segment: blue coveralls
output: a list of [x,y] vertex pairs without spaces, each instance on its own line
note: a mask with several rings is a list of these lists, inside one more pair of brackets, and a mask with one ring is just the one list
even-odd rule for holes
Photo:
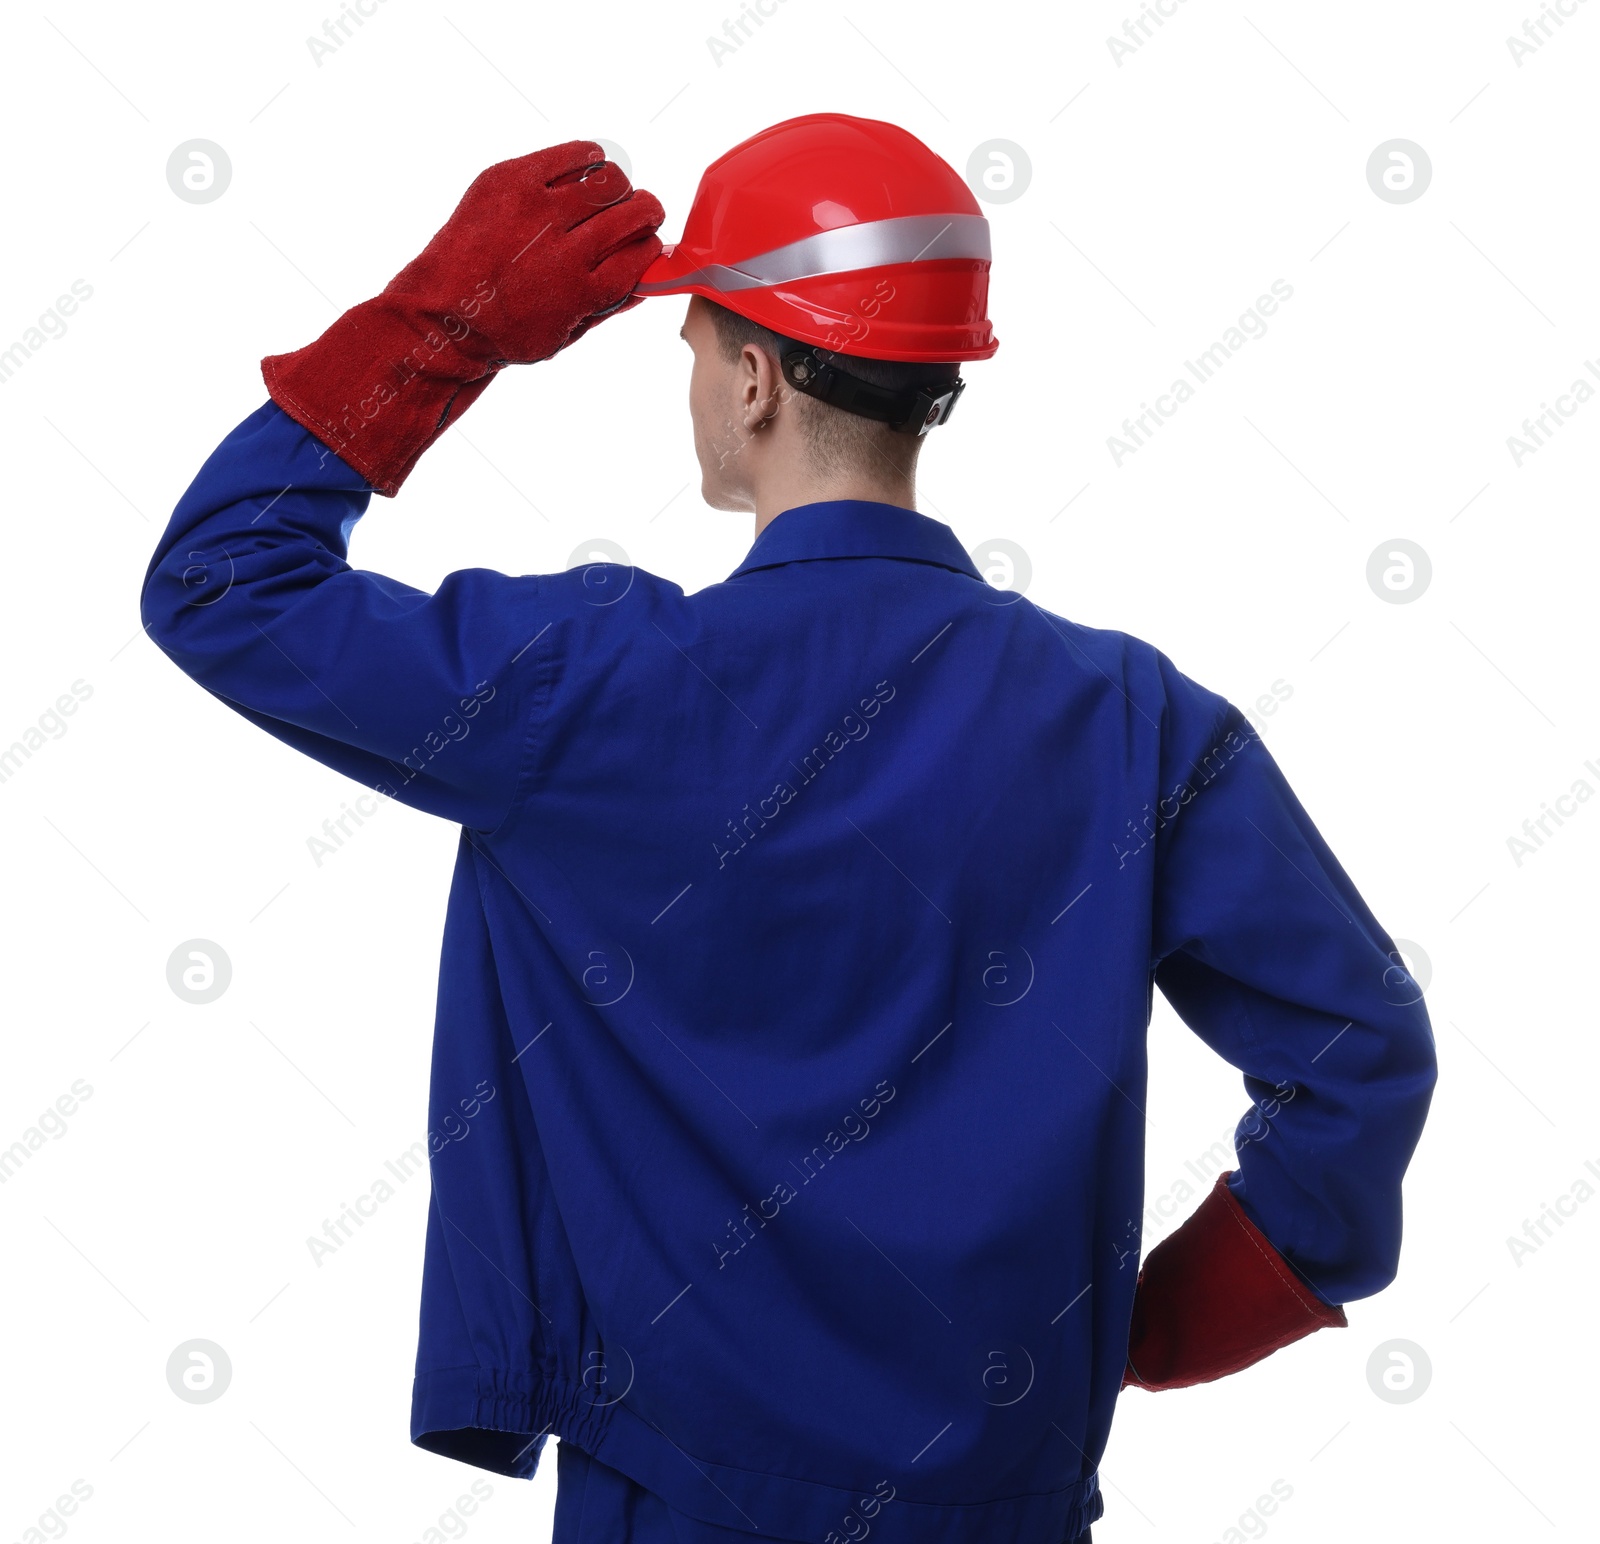
[[1065,1544],[1101,1514],[1096,1472],[1120,1388],[1139,1253],[1147,1028],[1155,985],[1246,1083],[1233,1190],[1248,1215],[1324,1301],[1341,1304],[1382,1289],[1398,1268],[1402,1179],[1435,1082],[1433,1039],[1416,984],[1243,715],[1143,641],[1068,621],[984,583],[948,526],[896,505],[851,501],[802,505],[772,520],[728,580],[695,593],[621,564],[522,577],[466,569],[429,594],[348,564],[346,540],[370,498],[361,477],[269,402],[225,438],[182,499],[150,565],[141,609],[152,638],[194,680],[270,734],[363,784],[462,826],[442,948],[430,1093],[431,1185],[412,1422],[415,1443],[500,1473],[529,1476],[551,1432],[606,1471],[562,1488],[561,1537],[585,1539],[574,1506],[632,1512],[636,1538],[724,1544],[728,1532],[828,1543],[873,1535],[889,1544]]

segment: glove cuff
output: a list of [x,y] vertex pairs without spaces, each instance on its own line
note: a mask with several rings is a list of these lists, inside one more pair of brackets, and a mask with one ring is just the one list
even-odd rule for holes
[[441,323],[405,312],[383,295],[345,311],[316,341],[294,352],[264,357],[260,367],[269,395],[278,406],[359,472],[379,494],[393,497],[426,448],[476,399],[500,367],[501,361],[476,358],[467,350],[467,339],[482,346],[466,323],[451,315]]
[[1238,1371],[1320,1328],[1348,1326],[1343,1310],[1316,1297],[1250,1219],[1227,1186],[1230,1171],[1221,1175],[1197,1211],[1148,1255],[1137,1282],[1124,1384],[1157,1391],[1202,1384]]

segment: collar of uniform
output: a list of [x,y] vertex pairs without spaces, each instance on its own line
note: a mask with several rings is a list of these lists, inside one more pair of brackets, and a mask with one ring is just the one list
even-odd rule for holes
[[982,581],[982,577],[949,526],[908,508],[875,501],[839,500],[811,503],[786,510],[766,525],[730,579],[751,571],[799,561],[842,558],[887,557],[939,565]]

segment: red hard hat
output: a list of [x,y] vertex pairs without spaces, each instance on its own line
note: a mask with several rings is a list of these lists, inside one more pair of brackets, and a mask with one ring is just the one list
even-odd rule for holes
[[947,163],[908,132],[886,122],[823,112],[787,120],[750,137],[711,164],[702,177],[680,241],[664,249],[636,287],[639,295],[697,293],[771,330],[846,355],[911,362],[951,362],[989,358],[999,347],[986,313],[990,260],[989,227],[967,185]]

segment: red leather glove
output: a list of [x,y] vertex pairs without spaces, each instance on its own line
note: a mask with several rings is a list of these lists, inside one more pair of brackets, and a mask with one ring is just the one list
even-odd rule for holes
[[263,358],[262,371],[270,396],[284,411],[328,445],[384,495],[394,495],[423,451],[467,408],[503,365],[546,360],[605,317],[638,303],[631,290],[662,248],[655,231],[665,214],[653,194],[635,189],[593,141],[574,141],[491,166],[473,182],[448,221],[423,251],[378,296],[345,312],[317,341],[295,352]]
[[1320,1328],[1348,1326],[1342,1308],[1323,1303],[1298,1278],[1288,1263],[1249,1219],[1226,1183],[1230,1173],[1222,1174],[1196,1212],[1149,1253],[1139,1275],[1132,1314],[1128,1360],[1122,1385],[1160,1391],[1208,1382],[1241,1370]]

